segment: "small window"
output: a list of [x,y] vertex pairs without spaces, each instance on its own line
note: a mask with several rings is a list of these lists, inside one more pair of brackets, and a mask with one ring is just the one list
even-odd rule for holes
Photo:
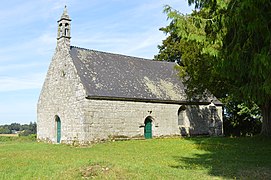
[[64,36],[68,36],[68,28],[65,28]]
[[61,37],[62,35],[62,23],[60,23],[58,27],[58,37]]

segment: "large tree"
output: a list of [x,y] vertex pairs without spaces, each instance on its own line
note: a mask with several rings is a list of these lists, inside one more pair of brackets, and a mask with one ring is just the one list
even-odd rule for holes
[[229,94],[244,101],[254,101],[261,109],[263,117],[262,134],[267,136],[271,136],[271,35],[271,2],[268,0],[259,0],[255,1],[249,0],[188,0],[189,3],[195,5],[195,11],[190,15],[184,15],[177,11],[169,7],[164,8],[174,25],[178,39],[189,46],[194,46],[195,50],[198,50],[197,58],[189,61],[184,59],[184,52],[181,56],[182,61],[186,64],[180,68],[181,75],[188,77],[187,82],[189,89],[195,89],[202,90],[205,88],[211,89],[217,95],[221,88],[224,95]]

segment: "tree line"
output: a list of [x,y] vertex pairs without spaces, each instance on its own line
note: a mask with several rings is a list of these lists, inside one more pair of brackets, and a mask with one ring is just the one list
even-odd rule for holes
[[26,136],[32,134],[37,134],[37,126],[36,122],[32,123],[31,121],[30,124],[22,124],[22,125],[18,123],[12,123],[9,125],[0,125],[0,134],[13,134],[18,133],[19,135]]

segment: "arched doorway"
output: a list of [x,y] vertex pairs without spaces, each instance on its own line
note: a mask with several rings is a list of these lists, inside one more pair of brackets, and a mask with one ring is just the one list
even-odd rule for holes
[[145,120],[144,135],[145,139],[151,139],[152,137],[152,117],[148,116]]
[[178,110],[178,125],[180,130],[180,134],[183,136],[188,136],[189,134],[190,123],[188,117],[187,118],[186,106],[182,105]]
[[178,125],[181,126],[185,125],[185,121],[184,120],[185,116],[185,112],[186,108],[183,104],[178,110]]
[[60,116],[55,116],[56,126],[56,131],[57,143],[60,143],[61,141],[61,121],[59,117]]

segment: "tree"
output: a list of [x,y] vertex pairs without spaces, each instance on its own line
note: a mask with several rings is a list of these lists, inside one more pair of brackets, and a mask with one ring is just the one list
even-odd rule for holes
[[182,43],[187,43],[181,39],[178,35],[176,27],[176,21],[173,20],[167,27],[160,28],[160,30],[164,32],[165,34],[169,34],[169,36],[164,40],[163,41],[162,45],[158,45],[159,53],[158,55],[154,56],[154,59],[164,61],[175,62],[181,65],[181,57],[183,53],[182,49],[184,47]]
[[29,130],[31,133],[32,134],[37,134],[37,126],[36,122],[32,123],[31,121],[29,125]]
[[[271,7],[270,1],[264,0],[250,1],[252,0],[188,0],[189,4],[194,4],[196,9],[191,15],[184,15],[168,6],[165,9],[169,18],[175,23],[175,27],[179,39],[185,41],[189,44],[196,43],[200,50],[199,56],[204,63],[206,66],[201,66],[197,63],[185,63],[189,66],[180,67],[181,77],[189,77],[186,82],[190,90],[196,89],[201,91],[207,88],[217,96],[230,95],[243,101],[248,102],[254,101],[261,109],[263,120],[261,135],[271,136],[271,60],[270,56],[271,50],[271,13],[269,10]],[[207,66],[208,70],[208,76],[202,76],[201,71],[202,73]],[[184,55],[182,53],[182,61]]]
[[[237,91],[235,94],[239,93],[242,97],[252,99],[261,109],[263,117],[262,134],[267,136],[271,136],[271,60],[271,13],[270,11],[271,5],[270,1],[263,0],[251,1],[246,0],[244,1],[239,0],[237,1],[230,1],[228,8],[225,26],[227,27],[227,32],[223,40],[223,47],[221,53],[224,57],[221,66],[225,77],[225,74],[231,82],[232,80]],[[226,70],[227,69],[231,69],[231,73],[227,75]]]
[[21,125],[18,123],[12,123],[8,126],[10,130],[20,131],[21,129]]
[[0,134],[10,134],[11,132],[11,130],[10,130],[6,127],[5,126],[1,126],[0,129]]

